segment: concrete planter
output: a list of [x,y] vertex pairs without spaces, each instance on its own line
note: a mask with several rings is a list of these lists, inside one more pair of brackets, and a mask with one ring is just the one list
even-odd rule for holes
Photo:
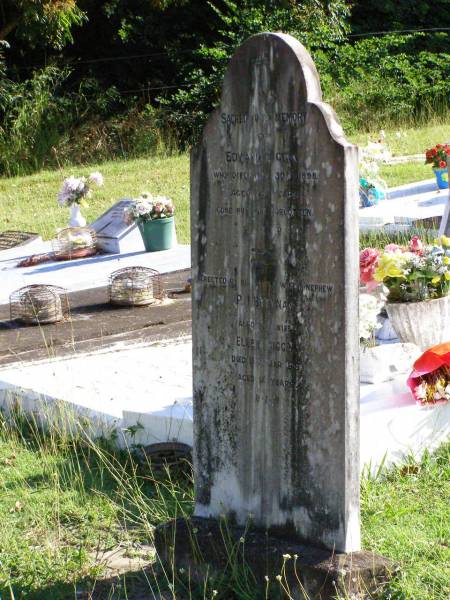
[[409,342],[415,344],[424,350],[440,343],[450,341],[450,296],[446,296],[442,298],[420,302],[402,303],[387,303],[386,308],[389,318],[399,338],[403,342]]

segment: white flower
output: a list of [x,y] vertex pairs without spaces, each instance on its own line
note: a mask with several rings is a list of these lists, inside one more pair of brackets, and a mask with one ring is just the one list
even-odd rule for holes
[[174,209],[172,201],[168,198],[164,196],[153,196],[148,192],[143,192],[139,197],[134,199],[132,203],[128,207],[124,209],[124,219],[129,225],[134,221],[143,222],[159,218],[164,218],[173,215]]
[[89,181],[97,185],[98,186],[103,186],[104,182],[104,180],[103,175],[99,172],[92,172],[89,177]]
[[71,191],[76,192],[83,187],[84,187],[84,183],[81,178],[77,178],[73,176],[68,177],[70,178],[65,179],[64,184],[67,189],[67,190]]
[[89,188],[88,181],[85,177],[80,177],[70,176],[64,180],[57,197],[58,203],[62,206],[72,205],[76,203],[80,204],[83,198],[92,196]]
[[426,398],[427,386],[424,381],[418,386],[416,387],[415,392],[418,399],[425,400]]
[[375,297],[369,294],[360,294],[359,299],[360,316],[359,323],[359,338],[363,340],[369,339],[375,330],[382,326],[377,320],[377,316],[381,308],[380,304]]

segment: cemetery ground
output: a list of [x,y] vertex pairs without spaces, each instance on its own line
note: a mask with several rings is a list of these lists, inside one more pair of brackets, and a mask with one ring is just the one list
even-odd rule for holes
[[[83,212],[88,222],[95,219],[120,198],[135,197],[145,190],[171,197],[176,205],[177,234],[179,243],[189,243],[189,158],[187,154],[172,156],[112,161],[84,168],[77,165],[72,167],[66,166],[62,170],[42,171],[30,176],[0,179],[0,230],[14,229],[37,232],[46,240],[53,236],[56,228],[65,226],[68,212],[56,206],[55,197],[63,176],[86,171],[100,170],[105,178],[104,187],[96,191],[95,198]],[[446,120],[422,127],[387,131],[385,143],[395,156],[410,156],[424,153],[424,149],[433,145],[436,139],[450,139],[450,120]],[[400,164],[382,165],[380,175],[390,187],[431,178],[431,168],[420,160]],[[353,142],[363,145],[367,144],[367,139],[376,140],[380,132],[362,133],[352,137]]]
[[[113,435],[99,440],[74,438],[68,433],[55,428],[43,434],[32,419],[17,411],[12,422],[0,421],[0,511],[2,526],[0,530],[0,600],[65,598],[132,600],[178,600],[219,598],[223,600],[255,600],[259,597],[251,576],[233,561],[233,549],[230,549],[231,572],[221,579],[211,579],[196,588],[187,574],[179,572],[176,582],[172,580],[158,561],[153,548],[153,527],[176,517],[191,514],[193,507],[193,488],[189,475],[171,472],[153,473],[150,465],[139,460],[133,451],[116,451]],[[444,445],[430,456],[427,452],[419,464],[412,457],[400,467],[362,477],[361,493],[363,547],[388,557],[401,566],[401,571],[381,598],[401,600],[443,600],[449,596],[449,567],[450,445]],[[187,154],[147,159],[109,162],[87,168],[63,167],[64,174],[100,169],[105,177],[105,184],[84,214],[90,222],[119,198],[135,196],[145,190],[170,196],[176,201],[178,242],[189,243],[189,160]],[[21,229],[38,232],[48,240],[67,220],[67,211],[56,207],[55,196],[63,175],[58,171],[44,171],[31,176],[0,180],[0,229]],[[437,139],[450,139],[450,122],[417,129],[404,130],[399,138],[394,131],[386,132],[386,142],[395,155],[420,154]],[[419,162],[383,166],[381,174],[390,186],[431,178],[430,168]],[[272,582],[267,598],[288,598],[283,580]],[[362,134],[353,140],[364,145],[368,134]]]
[[[223,579],[210,579],[200,588],[191,583],[186,573],[178,573],[177,581],[172,581],[158,562],[152,546],[154,527],[172,518],[190,514],[193,508],[193,488],[188,474],[169,472],[153,474],[150,465],[138,462],[132,452],[116,453],[110,440],[73,439],[53,428],[44,436],[31,420],[18,412],[12,423],[0,422],[0,511],[2,526],[0,530],[0,596],[2,600],[37,599],[53,599],[178,600],[218,598],[244,600],[259,599],[251,578],[237,563]],[[401,573],[391,584],[383,599],[414,600],[443,600],[448,597],[450,576],[448,525],[450,500],[449,445],[444,445],[432,455],[426,454],[419,464],[412,458],[403,465],[385,473],[361,478],[363,546],[390,558],[401,565]],[[281,582],[273,582],[268,598],[288,598]]]

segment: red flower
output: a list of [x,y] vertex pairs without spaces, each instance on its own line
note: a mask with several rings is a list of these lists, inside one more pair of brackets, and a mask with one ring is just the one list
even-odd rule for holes
[[437,150],[434,148],[431,150],[432,156],[436,156],[437,154]]
[[443,147],[442,144],[437,144],[436,147],[436,149],[439,149]]
[[407,381],[407,384],[416,400],[420,404],[425,403],[416,396],[416,389],[421,383],[425,377],[442,368],[450,366],[450,342],[446,342],[435,346],[425,351],[415,362],[413,366],[413,370],[410,375]]
[[450,155],[450,147],[446,148],[446,154],[449,155]]
[[439,165],[441,168],[445,168],[447,165],[445,161],[440,161]]
[[416,235],[411,238],[409,245],[409,249],[413,252],[419,253],[423,250],[423,245],[419,237],[419,236]]
[[378,284],[374,280],[374,273],[377,266],[378,260],[380,253],[379,249],[370,248],[366,248],[360,252],[360,278],[361,282],[365,283],[369,291],[374,288]]

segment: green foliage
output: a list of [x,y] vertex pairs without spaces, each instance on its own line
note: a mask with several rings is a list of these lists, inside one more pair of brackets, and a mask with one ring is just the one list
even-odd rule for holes
[[368,130],[377,126],[427,118],[436,113],[445,114],[449,107],[450,77],[450,54],[423,51],[415,52],[414,47],[415,41],[424,36],[422,34],[399,36],[387,36],[380,38],[363,39],[353,44],[336,45],[333,51],[315,51],[314,56],[321,77],[325,96],[338,113],[349,131]]
[[68,76],[68,70],[55,67],[48,67],[40,71],[36,71],[32,78],[22,83],[16,83],[5,78],[0,81],[0,113],[1,117],[0,136],[0,171],[10,175],[16,174],[24,170],[39,168],[60,136],[60,128],[64,129],[64,124],[66,117],[67,102],[63,99],[55,100],[55,91]]
[[[418,1],[412,7],[404,0],[398,2],[375,0],[368,5],[361,1],[329,0],[167,0],[3,0],[3,20],[0,29],[7,32],[10,47],[6,52],[9,81],[3,72],[0,92],[6,94],[7,113],[2,141],[7,140],[19,106],[24,106],[23,90],[31,90],[42,69],[49,64],[60,67],[62,74],[70,64],[70,72],[49,88],[48,106],[42,113],[42,128],[33,115],[33,152],[26,152],[23,144],[12,158],[10,147],[0,162],[0,173],[24,172],[51,162],[50,149],[56,145],[61,161],[77,161],[80,152],[93,161],[159,152],[162,146],[186,148],[196,141],[208,115],[218,103],[225,69],[236,47],[252,34],[267,31],[284,31],[297,37],[310,51],[318,66],[325,98],[336,110],[348,133],[422,122],[434,115],[446,115],[450,95],[450,37],[447,32],[362,38],[345,37],[349,34],[378,30],[449,26],[448,0]],[[7,103],[12,94],[17,100],[13,103]],[[4,65],[0,56],[0,77]]]
[[1,4],[2,9],[1,14],[2,22],[0,30],[0,39],[6,39],[12,34],[25,41],[33,48],[46,45],[60,50],[68,43],[73,42],[72,27],[81,25],[86,18],[86,14],[78,7],[75,0],[4,0]]
[[346,18],[349,14],[348,3],[343,0],[334,0],[326,3],[315,0],[296,2],[292,0],[244,0],[238,3],[231,0],[222,0],[220,9],[216,2],[209,2],[219,21],[216,38],[212,45],[203,44],[189,56],[174,58],[180,81],[180,88],[169,98],[159,97],[160,102],[168,112],[166,119],[178,133],[180,144],[191,144],[197,139],[206,118],[219,100],[221,87],[226,66],[236,47],[251,35],[266,31],[281,31],[292,34],[307,46],[319,43],[323,46],[329,46],[336,40],[342,39],[347,29]]
[[448,0],[412,0],[370,0],[354,0],[351,19],[352,29],[356,32],[363,32],[395,30],[448,27],[450,21]]

